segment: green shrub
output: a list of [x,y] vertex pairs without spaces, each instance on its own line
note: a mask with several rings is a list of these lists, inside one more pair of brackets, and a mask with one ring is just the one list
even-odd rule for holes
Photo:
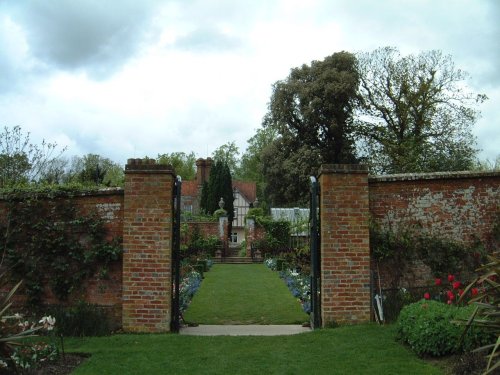
[[76,336],[80,337],[87,336],[105,336],[111,334],[111,324],[109,318],[104,309],[96,305],[82,301],[71,307],[54,306],[51,310],[52,315],[56,318],[57,325],[56,326],[57,333],[66,336]]
[[461,343],[460,339],[464,329],[455,322],[470,316],[474,308],[472,306],[460,307],[430,300],[421,300],[421,301],[405,306],[401,311],[397,324],[398,339],[409,345],[414,352],[421,356],[425,355],[440,356],[468,351],[476,348],[484,343],[489,341],[490,336],[485,331],[478,329],[470,330]]

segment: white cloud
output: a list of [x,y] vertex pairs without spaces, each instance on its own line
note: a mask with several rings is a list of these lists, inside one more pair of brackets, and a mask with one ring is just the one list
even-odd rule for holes
[[41,2],[30,0],[24,2],[5,2],[0,4],[0,70],[0,116],[4,126],[20,125],[36,139],[54,140],[69,147],[68,154],[98,153],[122,163],[128,158],[175,151],[194,151],[200,156],[205,156],[223,143],[235,141],[242,152],[265,114],[273,82],[286,78],[292,68],[324,57],[340,50],[367,51],[386,45],[397,46],[403,54],[438,48],[453,55],[456,65],[470,72],[472,89],[489,95],[490,100],[482,106],[483,117],[475,129],[483,157],[495,158],[500,143],[499,108],[500,74],[496,66],[500,55],[499,3],[493,0],[421,1],[402,2],[394,0],[379,2],[361,0],[354,2],[322,0],[238,1],[226,0],[198,1],[100,1],[94,0]]

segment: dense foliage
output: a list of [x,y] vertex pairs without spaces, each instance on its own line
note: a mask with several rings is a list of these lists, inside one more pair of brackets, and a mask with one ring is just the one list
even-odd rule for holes
[[200,204],[201,210],[207,214],[212,215],[220,208],[219,204],[221,197],[224,203],[223,209],[227,211],[228,218],[228,222],[232,223],[234,216],[234,199],[232,187],[232,179],[229,167],[228,165],[220,161],[216,161],[212,166],[210,173],[208,184],[204,186],[204,192],[202,192],[202,198]]
[[370,228],[370,243],[371,253],[374,259],[382,264],[388,265],[393,271],[395,287],[398,282],[417,260],[428,266],[435,277],[445,277],[449,274],[460,274],[463,279],[471,279],[474,271],[485,258],[485,250],[479,242],[468,245],[451,240],[423,234],[409,229],[397,232],[382,230],[373,224]]
[[29,303],[36,306],[40,304],[43,291],[46,286],[61,300],[67,299],[70,294],[80,288],[85,279],[96,274],[103,278],[107,277],[108,267],[110,263],[119,259],[122,251],[120,238],[110,240],[102,219],[96,214],[81,214],[67,193],[55,198],[50,200],[31,191],[23,194],[17,192],[3,197],[7,199],[7,216],[0,223],[0,252],[4,254],[4,266],[9,269],[14,279],[23,279]]
[[195,178],[195,169],[196,157],[194,152],[190,152],[189,154],[182,152],[173,152],[169,154],[159,154],[156,160],[158,164],[167,164],[172,166],[177,175],[181,176],[182,180],[191,180]]
[[255,240],[252,244],[253,248],[260,250],[262,255],[266,256],[267,254],[275,256],[281,253],[290,251],[290,229],[291,225],[289,221],[283,220],[274,220],[271,218],[264,216],[256,216],[255,219],[256,225],[262,226],[265,230],[266,233],[264,238]]
[[456,320],[465,319],[473,312],[473,306],[461,307],[431,300],[423,300],[404,307],[401,312],[397,324],[398,338],[404,343],[409,345],[418,355],[424,355],[441,356],[469,351],[478,347],[490,340],[490,335],[483,330],[478,329],[470,330],[463,340],[460,340],[463,330]]
[[500,259],[498,252],[488,256],[488,261],[479,269],[480,275],[477,279],[466,288],[466,290],[471,290],[475,288],[481,292],[475,298],[470,301],[474,304],[474,311],[470,316],[467,323],[467,328],[464,334],[467,335],[470,330],[481,328],[491,334],[491,339],[479,350],[489,352],[486,373],[492,373],[500,368],[499,352],[500,340]]
[[268,180],[266,194],[272,196],[271,203],[282,204],[287,201],[298,202],[308,194],[307,184],[303,184],[311,174],[316,174],[319,166],[323,163],[351,163],[356,161],[353,133],[353,113],[356,103],[359,78],[356,69],[355,56],[347,52],[337,52],[321,61],[314,61],[307,65],[292,69],[288,78],[274,83],[268,111],[263,122],[263,127],[275,129],[279,136],[262,154],[263,172]]
[[486,95],[477,95],[468,90],[465,84],[466,73],[455,67],[450,56],[443,55],[440,51],[428,51],[413,55],[401,56],[396,48],[385,47],[369,53],[357,54],[357,69],[360,79],[360,93],[364,104],[357,109],[357,129],[363,143],[366,160],[370,165],[372,171],[382,173],[423,172],[459,170],[466,170],[473,167],[476,153],[475,138],[472,133],[472,127],[478,117],[477,105],[486,99]]

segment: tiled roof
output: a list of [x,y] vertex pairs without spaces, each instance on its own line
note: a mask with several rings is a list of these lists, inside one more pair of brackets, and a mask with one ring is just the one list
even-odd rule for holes
[[196,180],[190,180],[186,181],[182,181],[182,195],[185,196],[189,196],[196,197],[198,193],[198,185]]
[[256,183],[254,182],[247,182],[243,181],[233,180],[232,182],[233,188],[236,188],[249,203],[253,203],[256,199]]
[[[249,203],[253,203],[256,199],[256,186],[255,182],[249,182],[234,180],[232,181],[233,189],[236,188],[240,193]],[[197,197],[198,191],[198,184],[195,180],[182,181],[182,196],[186,196]]]

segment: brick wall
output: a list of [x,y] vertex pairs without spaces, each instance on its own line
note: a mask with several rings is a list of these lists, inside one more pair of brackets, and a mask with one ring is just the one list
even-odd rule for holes
[[321,274],[321,317],[323,326],[327,326],[332,323],[346,324],[370,321],[370,270],[368,177],[367,170],[364,166],[342,165],[322,165],[319,179],[321,194],[320,198]]
[[[370,210],[372,219],[383,229],[395,231],[409,229],[419,233],[453,240],[469,244],[479,239],[490,252],[497,248],[492,233],[494,224],[500,213],[500,172],[447,172],[445,173],[407,174],[373,177],[369,178]],[[382,287],[426,285],[432,278],[431,270],[420,261],[404,270],[402,279],[397,278],[391,265],[381,262],[376,269],[380,274]]]
[[[105,278],[98,277],[97,275],[85,281],[83,285],[71,295],[68,301],[63,303],[68,304],[81,300],[98,305],[108,311],[111,319],[112,326],[116,328],[121,327],[122,269],[122,265],[121,260],[110,265],[108,276]],[[97,213],[105,220],[105,225],[108,231],[108,235],[109,239],[122,236],[123,228],[123,204],[124,194],[123,189],[117,188],[110,188],[97,191],[72,194],[71,198],[66,194],[62,193],[55,200],[66,200],[71,199],[72,204],[75,204],[80,213],[86,215]],[[57,304],[61,303],[52,293],[48,287],[43,291],[42,302],[45,304]],[[6,220],[8,211],[6,201],[0,197],[0,220]],[[15,299],[15,304],[19,307],[24,305],[26,298],[20,290]],[[47,198],[47,204],[51,203]],[[50,277],[49,273],[46,277]]]
[[131,332],[165,332],[170,330],[172,285],[172,270],[173,200],[174,173],[170,166],[155,164],[153,160],[129,159],[125,169],[125,183],[123,241],[124,252],[123,262],[123,330]]
[[194,233],[197,229],[202,237],[216,236],[218,239],[220,234],[219,231],[219,221],[215,221],[211,222],[186,222],[182,224],[182,225],[187,227],[185,231],[183,230],[181,234],[181,244],[188,244],[190,240],[193,233]]
[[500,212],[500,172],[473,173],[469,172],[449,172],[411,175],[410,174],[375,177],[369,178],[370,202],[370,212],[373,219],[383,228],[395,230],[411,227],[415,228],[424,233],[469,243],[478,239],[491,249],[493,245],[492,230],[493,224]]

